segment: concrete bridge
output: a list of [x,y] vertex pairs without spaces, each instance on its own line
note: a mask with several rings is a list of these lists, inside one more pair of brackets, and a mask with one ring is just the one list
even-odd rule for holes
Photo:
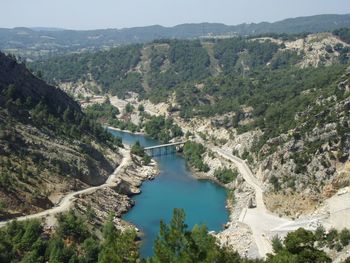
[[184,145],[186,141],[180,141],[182,142],[177,142],[159,145],[149,147],[145,147],[144,149],[147,154],[152,157],[157,156],[167,155],[169,154],[176,153],[177,149],[176,149],[177,147],[176,146]]

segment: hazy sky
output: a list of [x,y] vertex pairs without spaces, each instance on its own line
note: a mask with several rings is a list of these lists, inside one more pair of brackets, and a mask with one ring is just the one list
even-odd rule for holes
[[277,21],[285,18],[318,14],[331,13],[343,14],[350,13],[350,0],[214,0],[123,0],[5,0],[0,0],[1,13],[0,20],[0,27],[13,27],[22,26],[31,27],[35,26],[69,28],[76,29],[118,28],[151,25],[156,24],[167,26],[171,26],[182,23],[217,22],[233,25],[245,22]]

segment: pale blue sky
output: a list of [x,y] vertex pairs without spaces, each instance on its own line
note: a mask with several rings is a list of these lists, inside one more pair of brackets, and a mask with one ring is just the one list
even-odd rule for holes
[[165,26],[171,26],[183,23],[216,22],[232,25],[246,22],[277,21],[285,18],[327,13],[338,14],[350,13],[350,0],[210,0],[126,0],[122,1],[118,0],[0,0],[1,13],[0,20],[0,27],[14,27],[21,26],[32,27],[36,26],[78,29],[117,28],[152,25],[157,24]]

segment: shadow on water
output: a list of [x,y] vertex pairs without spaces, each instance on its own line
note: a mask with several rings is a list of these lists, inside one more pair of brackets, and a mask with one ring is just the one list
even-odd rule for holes
[[[177,154],[154,157],[159,167],[160,171],[159,175],[152,181],[145,181],[141,188],[143,194],[133,197],[136,205],[127,213],[122,218],[133,223],[145,234],[140,250],[141,256],[146,257],[152,255],[152,249],[153,243],[159,231],[159,225],[160,219],[169,223],[174,208],[183,208],[186,213],[186,223],[191,228],[196,224],[206,224],[210,231],[219,231],[228,220],[228,212],[225,207],[227,194],[226,190],[222,187],[212,182],[205,180],[196,180],[187,168],[186,163],[183,157]],[[138,141],[144,147],[154,146],[160,144],[159,142],[141,135],[137,135],[116,131],[111,131],[112,134],[122,138],[123,143],[131,145]]]

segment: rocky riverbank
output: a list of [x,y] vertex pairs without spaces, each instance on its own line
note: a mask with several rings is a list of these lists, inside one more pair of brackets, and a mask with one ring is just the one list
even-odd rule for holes
[[134,155],[132,155],[128,162],[115,178],[113,184],[112,184],[96,191],[91,193],[80,195],[75,201],[73,205],[75,211],[82,216],[85,217],[90,226],[96,229],[104,223],[112,213],[116,227],[122,230],[128,227],[131,227],[131,224],[121,219],[122,215],[130,210],[134,204],[134,202],[131,198],[133,195],[141,193],[140,187],[145,180],[152,180],[158,175],[159,171],[156,163],[153,159],[149,165],[141,165],[141,158]]
[[225,225],[225,229],[219,232],[214,234],[217,238],[219,243],[223,246],[231,247],[239,253],[240,255],[252,258],[259,257],[258,249],[254,241],[253,234],[249,226],[241,222],[240,218],[244,212],[251,204],[251,200],[255,200],[255,192],[244,180],[240,173],[234,182],[224,184],[217,180],[214,175],[215,169],[223,168],[236,169],[236,166],[230,161],[221,157],[215,152],[205,153],[204,159],[205,163],[211,168],[207,173],[199,172],[192,168],[191,169],[193,176],[200,180],[212,180],[228,190],[228,195],[226,207],[230,213],[229,220]]

